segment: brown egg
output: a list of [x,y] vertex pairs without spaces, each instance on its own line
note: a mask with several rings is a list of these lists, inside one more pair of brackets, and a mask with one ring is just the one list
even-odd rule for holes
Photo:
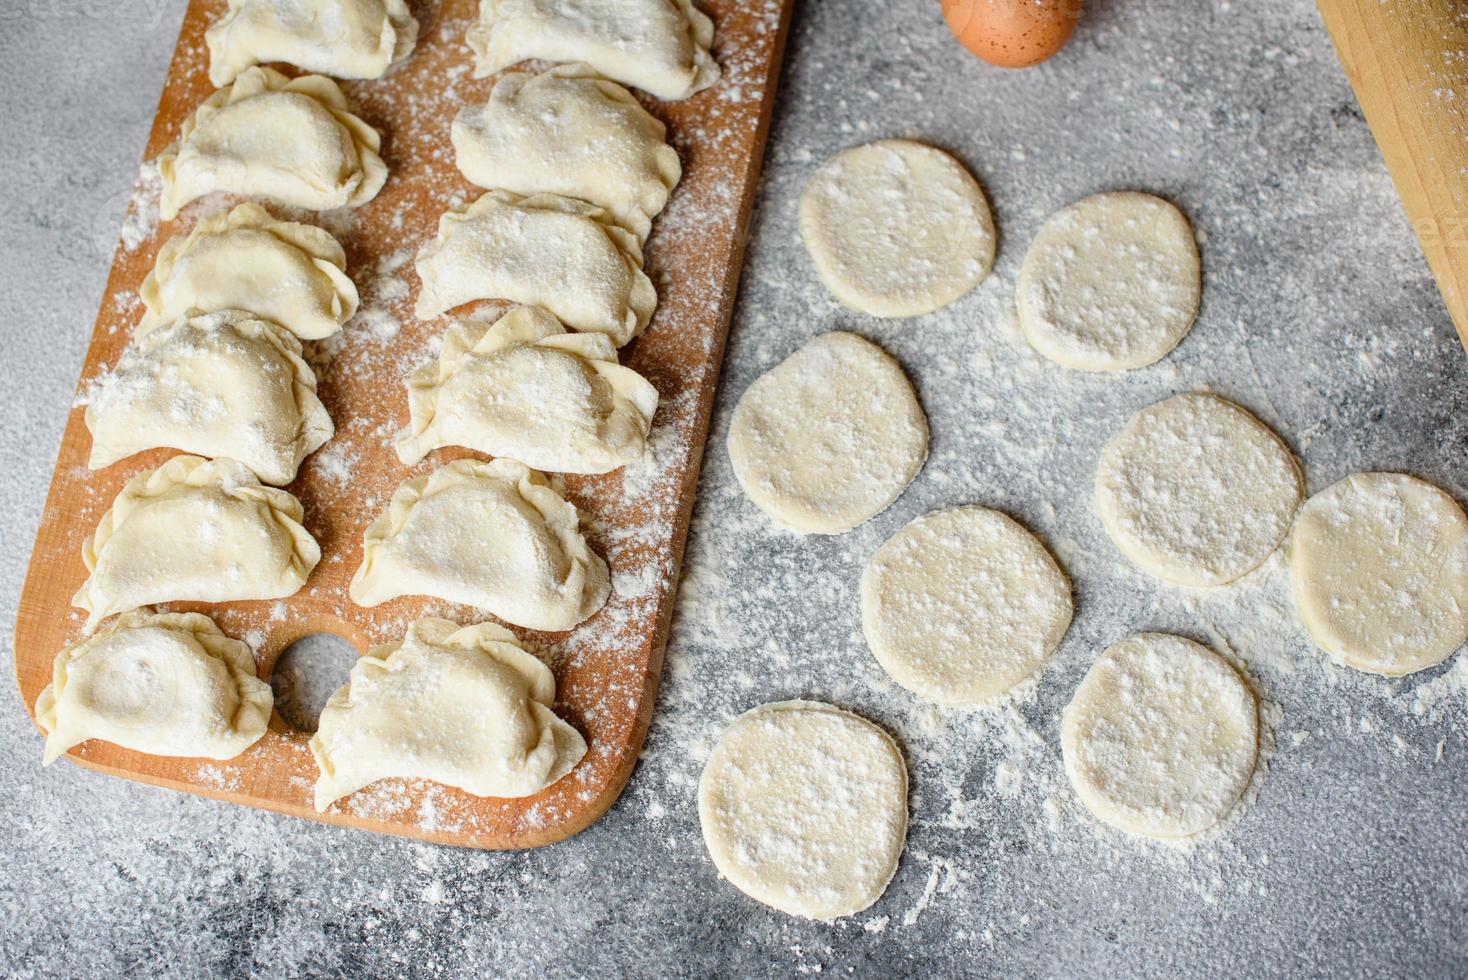
[[1008,68],[1028,67],[1048,59],[1064,46],[1080,17],[1084,0],[942,0],[942,9],[947,24],[957,38],[968,50],[993,65]]

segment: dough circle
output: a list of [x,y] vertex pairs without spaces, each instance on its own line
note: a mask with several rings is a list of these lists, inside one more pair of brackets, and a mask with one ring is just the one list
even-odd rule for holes
[[827,921],[866,910],[882,895],[897,868],[906,837],[908,778],[902,754],[887,732],[864,719],[824,703],[798,700],[761,705],[737,717],[714,747],[699,782],[699,816],[705,843],[719,872],[746,895],[788,914]]
[[1290,583],[1298,615],[1314,643],[1352,668],[1395,677],[1440,664],[1468,641],[1468,519],[1459,505],[1447,494],[1425,481],[1401,474],[1370,472],[1351,475],[1312,497],[1301,509],[1289,542]]
[[1154,363],[1174,348],[1189,331],[1197,313],[1201,294],[1201,263],[1189,222],[1175,206],[1149,194],[1122,192],[1093,195],[1064,208],[1045,222],[1028,250],[1017,281],[1019,322],[1028,342],[1045,357],[1070,369],[1105,372],[1129,370]]
[[1103,653],[1084,678],[1062,717],[1061,739],[1066,774],[1081,801],[1100,820],[1133,834],[1169,839],[1192,836],[1218,823],[1240,799],[1254,773],[1258,749],[1258,711],[1255,697],[1233,667],[1212,651],[1190,640],[1164,634],[1143,633],[1122,640]]
[[1059,645],[1071,622],[1073,607],[1069,581],[1043,545],[1027,530],[1003,514],[975,505],[933,512],[908,524],[875,552],[865,568],[860,585],[863,632],[877,661],[899,685],[931,701],[950,706],[978,705],[996,697],[1031,675]]
[[941,150],[907,140],[883,140],[843,151],[826,162],[809,181],[799,204],[799,229],[821,279],[841,304],[878,317],[908,317],[932,312],[960,298],[988,275],[995,256],[995,232],[989,206],[978,183],[956,159]]
[[928,426],[917,396],[898,363],[878,347],[855,334],[836,331],[819,336],[755,381],[738,401],[732,419],[727,448],[737,477],[747,497],[771,518],[800,533],[834,534],[848,531],[887,508],[919,472],[927,456]]
[[1138,411],[1103,449],[1095,478],[1095,505],[1103,526],[1120,551],[1142,570],[1165,581],[1188,586],[1212,586],[1231,582],[1262,564],[1286,537],[1302,494],[1300,474],[1292,454],[1273,432],[1243,409],[1223,399],[1207,394],[1181,394]]

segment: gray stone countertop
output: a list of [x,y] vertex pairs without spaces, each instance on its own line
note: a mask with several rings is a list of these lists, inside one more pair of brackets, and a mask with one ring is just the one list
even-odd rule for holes
[[[111,779],[65,763],[41,771],[41,744],[13,691],[0,699],[0,973],[7,975],[797,975],[1461,976],[1468,971],[1468,669],[1463,659],[1390,683],[1329,665],[1295,625],[1278,557],[1239,585],[1206,593],[1168,588],[1131,571],[1100,530],[1088,498],[1096,450],[1133,410],[1176,391],[1210,388],[1240,401],[1274,426],[1302,458],[1312,492],[1359,468],[1413,471],[1468,500],[1468,366],[1329,41],[1310,0],[1095,0],[1063,55],[1039,68],[1010,74],[985,67],[950,39],[935,0],[810,0],[797,10],[657,713],[642,761],[620,803],[572,841],[528,853],[478,853],[353,832]],[[5,132],[0,142],[0,332],[3,336],[0,613],[10,623],[64,420],[184,5],[183,0],[6,0],[0,13]],[[751,705],[796,696],[834,701],[885,725],[905,747],[913,774],[912,829],[897,878],[874,908],[834,926],[795,920],[758,905],[717,877],[700,838],[694,796],[703,757],[728,720]],[[1074,800],[1059,766],[1058,716],[1089,663],[1108,643],[1140,628],[1178,631],[1232,654],[1264,701],[1268,761],[1232,827],[1190,849],[1139,844],[1094,824]],[[937,712],[893,686],[864,648],[854,593],[865,556],[907,521],[936,507],[973,502],[1001,507],[1049,543],[1075,582],[1078,614],[1062,648],[1023,695],[989,712]],[[861,331],[895,354],[915,381],[933,426],[932,456],[912,488],[887,512],[847,536],[811,539],[778,532],[739,494],[723,444],[732,403],[754,378],[819,331]],[[803,182],[832,151],[882,136],[913,136],[953,150],[984,183],[1001,233],[995,276],[949,309],[910,321],[881,322],[838,309],[821,289],[796,234],[795,207]],[[1013,325],[1013,281],[1028,240],[1049,213],[1084,194],[1117,187],[1152,191],[1174,200],[1196,224],[1205,265],[1204,309],[1192,334],[1161,364],[1119,377],[1070,374],[1030,354]]]

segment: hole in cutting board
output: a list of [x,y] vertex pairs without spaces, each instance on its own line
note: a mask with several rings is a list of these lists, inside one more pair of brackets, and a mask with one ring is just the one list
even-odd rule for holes
[[286,723],[299,730],[314,733],[317,729],[320,715],[330,695],[346,683],[351,668],[359,658],[359,652],[353,644],[339,635],[324,632],[304,636],[289,645],[280,655],[271,673],[270,682],[275,697],[275,710]]

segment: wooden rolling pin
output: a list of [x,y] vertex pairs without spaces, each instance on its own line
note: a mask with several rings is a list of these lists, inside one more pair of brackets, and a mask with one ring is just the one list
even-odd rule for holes
[[1459,336],[1468,348],[1468,4],[1460,0],[1316,0],[1323,19],[1380,150]]

